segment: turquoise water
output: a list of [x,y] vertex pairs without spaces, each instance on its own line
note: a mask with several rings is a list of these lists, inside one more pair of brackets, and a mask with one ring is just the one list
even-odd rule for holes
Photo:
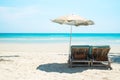
[[[0,33],[0,43],[69,43],[70,38],[70,34],[66,33]],[[96,44],[101,45],[99,44],[115,45],[120,45],[120,33],[73,33],[72,36],[72,44]]]

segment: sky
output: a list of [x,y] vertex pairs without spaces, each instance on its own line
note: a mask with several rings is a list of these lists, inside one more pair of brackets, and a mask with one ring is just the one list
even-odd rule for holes
[[0,33],[69,33],[70,31],[70,26],[68,25],[62,25],[51,22],[51,20],[57,18],[61,16],[73,14],[79,15],[87,19],[93,20],[95,24],[93,25],[87,26],[83,26],[77,27],[73,26],[73,33],[120,33],[120,0],[0,0]]

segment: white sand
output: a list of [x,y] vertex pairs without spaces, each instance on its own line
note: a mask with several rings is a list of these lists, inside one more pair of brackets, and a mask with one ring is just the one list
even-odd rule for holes
[[4,43],[0,43],[0,80],[120,80],[120,46],[111,46],[111,49],[110,54],[113,61],[113,62],[111,65],[113,69],[112,70],[108,70],[105,68],[98,67],[100,68],[94,67],[80,67],[68,68],[67,64],[68,54],[68,44],[26,44],[22,44]]

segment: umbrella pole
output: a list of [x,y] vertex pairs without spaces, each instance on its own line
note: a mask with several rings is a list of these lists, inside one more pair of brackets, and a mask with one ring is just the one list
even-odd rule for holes
[[71,25],[70,32],[70,37],[69,48],[69,54],[71,54],[71,47],[72,35],[72,27]]

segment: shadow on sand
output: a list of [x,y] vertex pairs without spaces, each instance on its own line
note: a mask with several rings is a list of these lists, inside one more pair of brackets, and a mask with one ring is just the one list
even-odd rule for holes
[[35,69],[47,72],[52,72],[65,73],[74,73],[86,71],[86,70],[91,69],[105,70],[107,70],[107,68],[105,67],[77,67],[69,68],[67,63],[52,63],[48,64],[44,64],[40,65]]
[[[10,58],[10,57],[21,57],[19,55],[8,55],[8,56],[0,56],[0,62],[3,62],[3,61],[13,61],[13,60],[8,59],[8,58]],[[6,59],[7,58],[7,59]]]
[[1,57],[8,57],[6,58],[11,57],[21,57],[18,55],[10,55],[6,56],[0,56]]
[[[120,53],[111,53],[110,57],[113,63],[117,63],[120,64]],[[116,54],[116,55],[115,56],[115,54]]]

